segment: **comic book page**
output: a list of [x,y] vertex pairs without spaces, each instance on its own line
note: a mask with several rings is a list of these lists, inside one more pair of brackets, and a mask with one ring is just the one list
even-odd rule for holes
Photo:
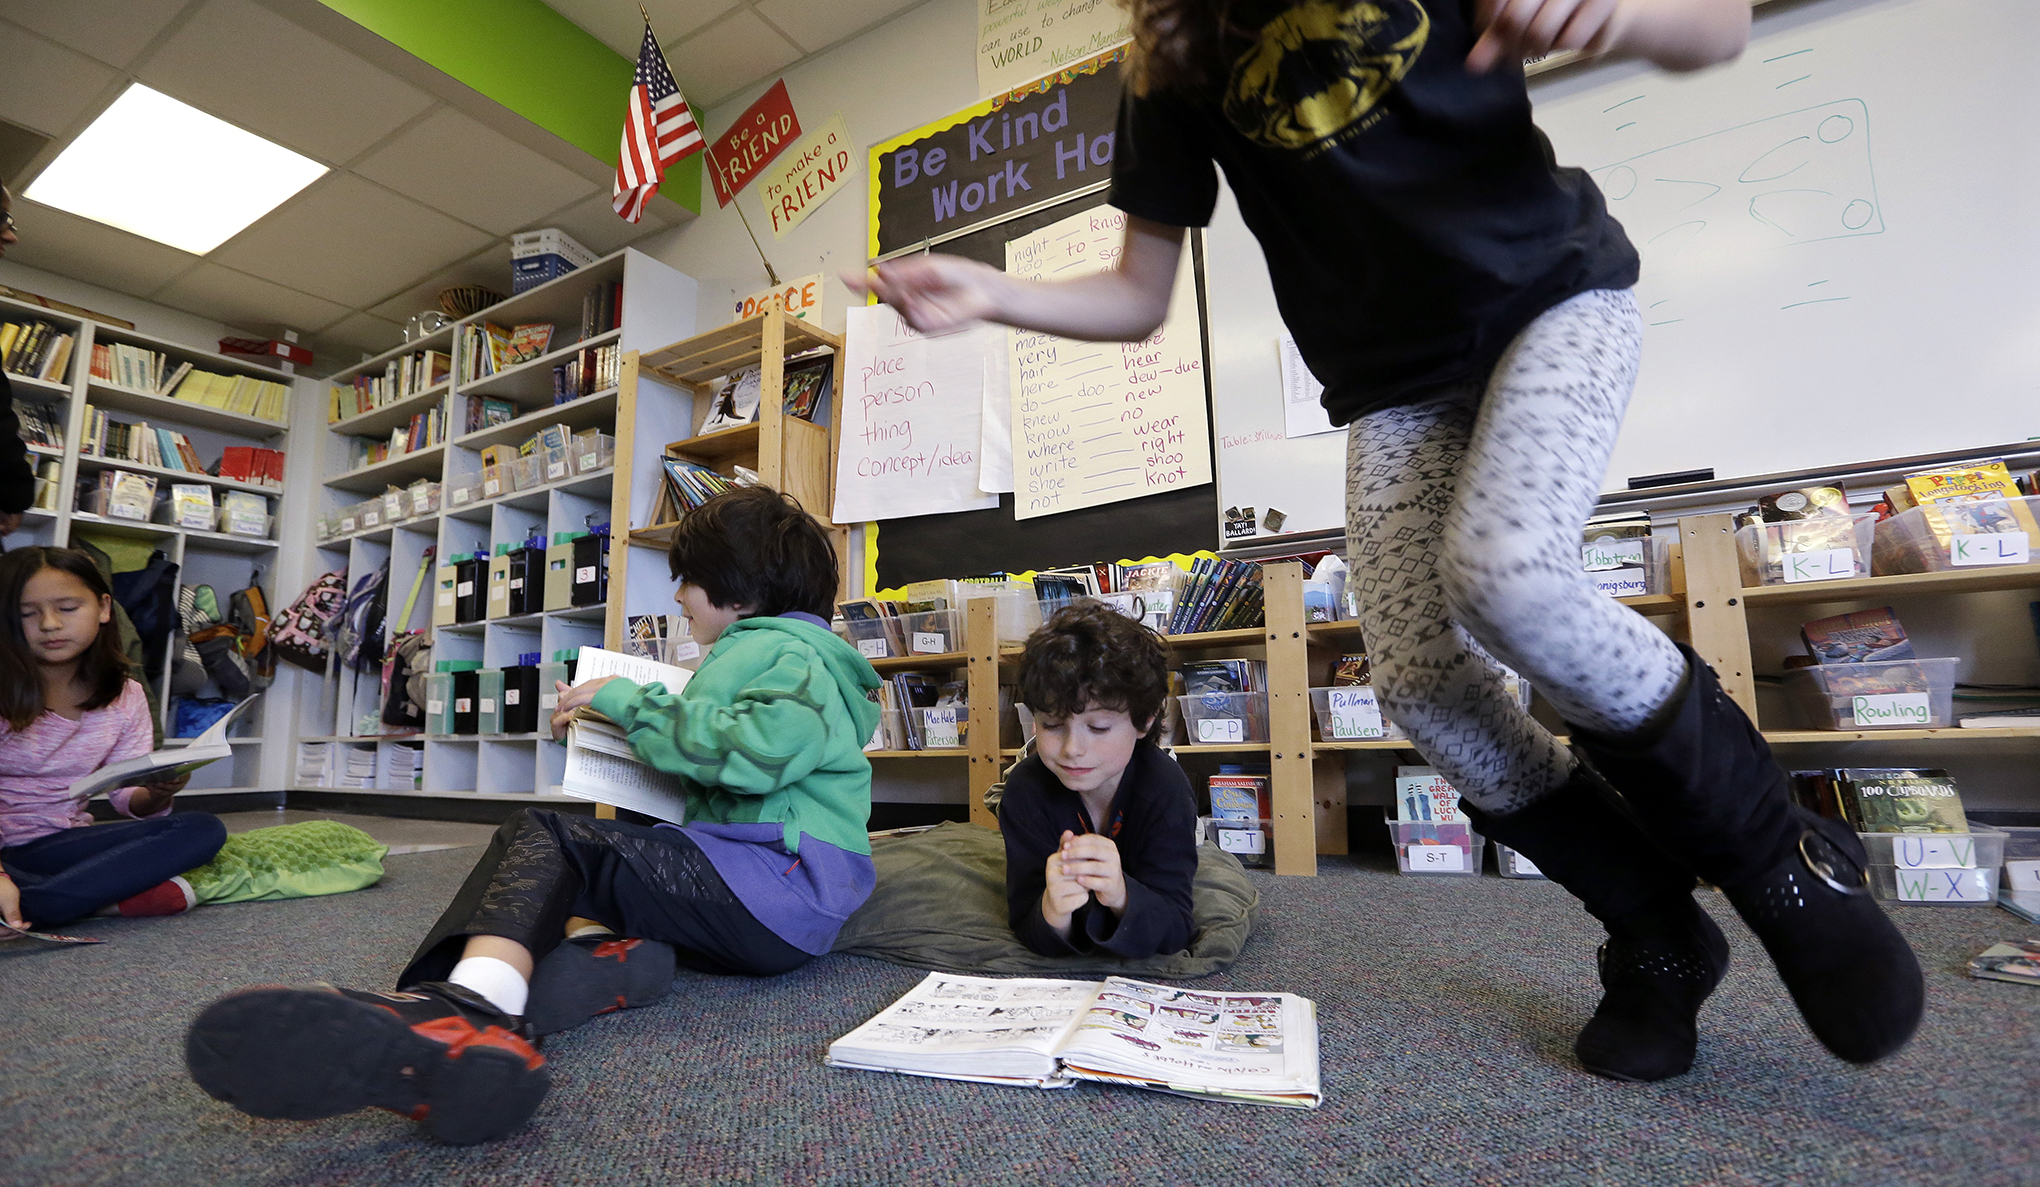
[[1229,993],[1182,989],[1110,977],[1063,1047],[1064,1072],[1073,1077],[1241,1102],[1310,1108],[1321,1102],[1314,1004],[1307,999],[1283,993]]
[[836,1066],[988,1082],[1064,1088],[1070,1082],[1057,1071],[1056,1048],[1104,987],[1100,983],[1044,979],[996,979],[932,972],[918,986],[869,1021],[830,1045],[827,1062]]

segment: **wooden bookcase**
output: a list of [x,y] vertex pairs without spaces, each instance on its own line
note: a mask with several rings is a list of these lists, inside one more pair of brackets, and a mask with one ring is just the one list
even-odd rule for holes
[[[179,586],[211,585],[225,609],[232,592],[260,583],[274,610],[281,595],[276,573],[288,512],[284,489],[82,453],[88,408],[106,411],[116,419],[186,433],[203,461],[216,462],[224,447],[248,445],[287,450],[300,379],[289,372],[41,306],[0,298],[0,321],[44,321],[75,338],[63,374],[46,381],[9,373],[13,399],[36,406],[63,435],[62,449],[29,448],[39,474],[48,462],[57,462],[57,476],[38,506],[24,513],[21,528],[4,542],[7,546],[64,545],[95,537],[137,542],[164,553],[179,566]],[[273,518],[271,531],[263,538],[99,515],[79,505],[78,484],[110,469],[155,477],[162,495],[175,483],[263,495]],[[276,382],[293,389],[282,420],[272,420],[115,384],[90,374],[94,345],[129,345],[166,355],[171,370],[186,362],[207,372]],[[281,761],[265,768],[262,742],[282,735],[283,711],[272,712],[272,702],[292,699],[296,678],[287,667],[280,668],[277,685],[236,725],[235,757],[195,771],[187,795],[242,793],[280,786]],[[175,634],[163,668],[145,674],[161,710],[166,745],[173,746],[169,678],[176,651]],[[193,695],[216,698],[221,692],[209,681]]]

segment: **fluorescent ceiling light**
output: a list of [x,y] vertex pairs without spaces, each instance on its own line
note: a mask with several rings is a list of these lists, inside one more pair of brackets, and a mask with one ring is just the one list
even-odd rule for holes
[[199,255],[208,253],[327,172],[327,167],[142,85],[135,83],[64,149],[24,193],[26,198]]

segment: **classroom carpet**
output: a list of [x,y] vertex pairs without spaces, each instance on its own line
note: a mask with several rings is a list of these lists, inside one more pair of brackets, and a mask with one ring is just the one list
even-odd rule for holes
[[1990,943],[2040,931],[1995,908],[1901,908],[1895,914],[1928,970],[1930,1009],[1920,1034],[1900,1056],[1866,1069],[1832,1059],[1806,1033],[1756,943],[1717,896],[1706,896],[1735,946],[1735,967],[1704,1013],[1698,1067],[1655,1086],[1612,1083],[1578,1071],[1569,1044],[1598,998],[1590,963],[1598,932],[1556,886],[1538,881],[1398,877],[1387,854],[1325,858],[1316,879],[1253,875],[1264,899],[1258,927],[1236,967],[1199,985],[1305,994],[1320,1010],[1325,1104],[1311,1112],[1223,1104],[1089,1085],[1051,1092],[826,1068],[822,1051],[925,975],[867,958],[828,956],[771,981],[684,975],[666,1000],[546,1040],[554,1088],[529,1127],[496,1145],[446,1149],[421,1140],[411,1122],[377,1111],[312,1122],[257,1121],[209,1099],[185,1077],[180,1050],[186,1023],[211,999],[240,985],[317,980],[384,988],[478,856],[473,847],[390,857],[381,885],[329,898],[205,907],[181,918],[83,921],[68,930],[107,939],[101,946],[0,950],[0,1184],[21,1184],[773,1184],[1963,1184],[2040,1184],[2040,991],[1965,976],[1964,961]]

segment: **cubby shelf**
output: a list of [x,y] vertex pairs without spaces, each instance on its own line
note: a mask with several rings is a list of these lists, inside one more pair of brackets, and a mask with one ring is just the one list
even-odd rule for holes
[[[442,382],[387,404],[328,423],[329,430],[340,435],[385,438],[397,427],[408,424],[413,416],[430,411],[436,405],[442,404],[450,389],[450,380]],[[413,351],[429,349],[421,344],[406,349]]]
[[[119,386],[95,379],[88,382],[87,401],[98,409],[123,411],[174,424],[180,424],[229,432],[272,437],[288,431],[287,423],[236,413],[195,402]],[[277,382],[289,383],[292,377],[272,372]]]
[[1980,567],[1934,572],[1740,588],[1737,592],[1743,604],[1751,606],[1825,603],[1888,598],[1893,596],[1952,594],[2040,588],[2040,563],[1997,567]]

